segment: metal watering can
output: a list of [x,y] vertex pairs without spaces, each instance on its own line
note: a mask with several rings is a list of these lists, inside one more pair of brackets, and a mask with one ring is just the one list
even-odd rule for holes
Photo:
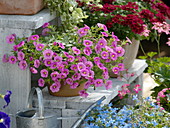
[[[17,128],[58,128],[59,123],[57,117],[57,115],[52,111],[48,110],[44,110],[43,100],[42,91],[38,88],[33,87],[30,92],[29,94],[27,106],[27,109],[22,111],[17,112],[16,117],[16,122]],[[38,98],[38,102],[39,108],[34,108],[33,109],[32,104],[33,95],[35,92],[36,91]]]
[[[42,91],[38,88],[33,87],[30,92],[29,95],[28,100],[27,109],[22,111],[17,112],[16,117],[16,122],[17,128],[57,128],[61,127],[60,124],[59,120],[65,119],[76,118],[78,117],[58,117],[55,113],[55,112],[48,110],[44,110],[43,100]],[[81,127],[81,123],[84,119],[86,115],[92,108],[96,106],[97,102],[89,106],[85,111],[79,118],[71,127],[72,128],[76,128]],[[38,104],[39,108],[34,108],[33,109],[32,104],[33,95],[35,92],[36,91],[38,98]],[[105,95],[104,97],[103,97],[99,100],[102,101],[106,99]]]

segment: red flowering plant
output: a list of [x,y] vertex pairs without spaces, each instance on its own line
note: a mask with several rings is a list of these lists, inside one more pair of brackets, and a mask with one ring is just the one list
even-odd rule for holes
[[138,40],[147,39],[151,37],[156,34],[152,29],[153,23],[158,22],[162,23],[165,22],[166,18],[170,18],[170,8],[160,0],[125,0],[127,1],[121,0],[96,0],[98,1],[92,0],[78,0],[76,1],[80,4],[79,5],[88,16],[88,18],[84,19],[84,23],[90,26],[91,26],[99,22],[105,24],[107,24],[106,25],[110,31],[114,31],[117,36],[121,39],[125,39],[127,37],[131,39],[134,38]]
[[[43,87],[46,83],[50,83],[50,90],[53,92],[58,92],[62,86],[60,81],[64,81],[64,84],[69,84],[71,89],[77,88],[80,84],[79,81],[84,82],[84,89],[78,93],[82,96],[87,97],[88,95],[87,91],[89,87],[93,86],[94,88],[98,87],[105,86],[106,89],[110,89],[112,86],[112,82],[109,78],[109,74],[108,72],[112,70],[116,75],[120,71],[124,70],[124,66],[121,62],[123,58],[125,51],[121,46],[127,44],[127,41],[121,41],[118,38],[113,32],[111,34],[107,29],[107,27],[103,24],[99,23],[94,27],[90,27],[86,25],[81,28],[73,28],[72,32],[64,33],[58,33],[54,27],[46,23],[43,27],[45,27],[41,35],[36,35],[34,34],[29,37],[25,38],[18,38],[13,34],[7,37],[7,43],[11,44],[15,42],[12,52],[15,54],[11,56],[4,55],[3,62],[8,62],[12,64],[18,63],[19,68],[23,70],[27,69],[29,67],[30,71],[34,74],[39,72],[41,76],[38,81],[39,86]],[[121,45],[116,43],[119,41]],[[41,67],[40,71],[37,69]]]

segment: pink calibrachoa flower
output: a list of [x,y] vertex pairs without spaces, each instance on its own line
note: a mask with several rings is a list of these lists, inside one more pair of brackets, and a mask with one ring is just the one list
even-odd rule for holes
[[99,57],[94,57],[93,59],[95,64],[100,63],[101,58]]
[[110,54],[111,61],[112,60],[114,60],[112,61],[117,60],[118,55],[116,54],[118,53],[113,52],[111,53]]
[[58,63],[56,62],[52,62],[51,67],[50,65],[50,69],[56,69],[58,65]]
[[54,59],[57,63],[61,63],[63,58],[59,56],[55,56]]
[[52,66],[53,62],[53,60],[49,59],[45,59],[44,61],[44,65],[48,67]]
[[80,37],[84,37],[83,36],[87,35],[89,29],[90,29],[87,25],[84,27],[79,29],[77,32]]
[[108,31],[107,27],[106,26],[106,25],[99,23],[97,23],[97,25],[98,27],[103,29],[104,31]]
[[49,49],[48,49],[44,51],[43,52],[44,58],[47,59],[51,59],[53,55],[53,51]]
[[132,44],[132,41],[127,37],[126,36],[127,42],[130,42],[128,43]]
[[2,60],[3,63],[7,63],[9,60],[6,54],[4,54]]
[[81,62],[80,61],[77,65],[78,70],[81,71],[81,70],[86,68],[85,64]]
[[38,81],[38,85],[41,87],[44,87],[45,83],[44,79],[40,78]]
[[117,47],[115,48],[115,52],[116,52],[118,57],[120,57],[124,55],[125,51],[122,47]]
[[85,69],[81,69],[83,70],[80,70],[80,74],[85,77],[86,76],[90,75],[89,74],[89,70]]
[[109,89],[112,88],[112,81],[111,80],[107,80],[105,84],[106,91],[107,90]]
[[138,84],[134,86],[136,87],[133,89],[137,94],[139,91],[143,91],[141,90],[143,89],[139,88],[141,86]]
[[17,54],[18,57],[16,58],[21,61],[22,60],[24,60],[25,56],[25,54],[21,51],[20,50]]
[[79,90],[79,95],[85,98],[89,95],[88,94],[85,90],[81,90],[80,92]]
[[97,66],[101,69],[105,68],[104,67],[104,64],[102,63],[97,63]]
[[97,44],[95,47],[95,51],[98,55],[102,50],[101,46]]
[[18,51],[18,47],[19,49],[18,45],[14,45],[13,48],[14,51]]
[[109,74],[104,72],[103,71],[102,75],[104,79],[109,79]]
[[94,81],[95,87],[100,87],[104,85],[102,84],[104,84],[102,79],[97,79]]
[[78,71],[77,65],[76,64],[72,64],[70,68],[72,70],[76,72],[77,71]]
[[115,41],[120,41],[118,37],[115,35],[114,36],[114,32],[112,32],[112,37],[114,40]]
[[46,78],[48,77],[48,71],[45,69],[43,69],[40,71],[41,77]]
[[102,48],[103,48],[107,45],[107,41],[103,38],[101,38],[98,42],[98,44],[96,45],[98,45]]
[[81,76],[80,73],[75,73],[72,77],[73,81],[80,80]]
[[101,54],[102,59],[108,59],[109,55],[109,53],[105,51],[102,51]]
[[65,79],[67,76],[67,74],[65,73],[60,73],[59,76],[60,79]]
[[34,62],[34,67],[39,68],[40,64],[40,62],[37,58]]
[[83,44],[85,47],[89,47],[93,45],[93,42],[89,40],[85,40],[84,39]]
[[114,74],[118,74],[119,72],[119,68],[117,67],[113,67],[112,70]]
[[69,74],[69,70],[68,69],[64,69],[63,68],[62,73],[65,73],[67,76]]
[[30,40],[34,40],[34,41],[39,39],[39,36],[37,35],[32,35],[28,38],[30,38]]
[[9,44],[10,44],[14,43],[15,39],[15,35],[13,33],[12,35],[8,35],[6,38],[6,42]]
[[21,41],[18,45],[17,44],[18,48],[24,46],[25,42],[26,41]]
[[35,68],[31,67],[30,66],[30,70],[33,74],[37,74],[38,72]]
[[62,64],[58,64],[57,69],[61,71],[64,69],[64,65]]
[[9,56],[9,61],[7,61],[11,64],[15,64],[17,62],[17,58],[14,56]]
[[55,71],[50,74],[50,75],[53,81],[54,81],[58,78],[59,74],[57,71]]
[[49,34],[50,30],[49,28],[45,28],[44,30],[43,28],[42,34],[43,36],[47,36]]
[[101,32],[103,36],[108,37],[108,34],[105,32]]
[[89,47],[85,47],[83,51],[85,55],[90,56],[92,53],[92,49]]
[[169,34],[170,26],[170,25],[165,22],[162,23],[158,22],[154,22],[153,25],[155,25],[151,28],[157,30],[159,34],[160,33],[164,33],[163,32],[167,34],[168,35]]
[[93,63],[90,61],[89,61],[85,62],[85,64],[86,68],[90,70],[93,66]]
[[84,84],[84,89],[88,89],[90,87],[91,83],[90,81],[86,81]]
[[23,60],[19,62],[19,66],[21,70],[25,70],[28,66],[27,62],[24,60]]
[[69,87],[72,89],[74,89],[78,87],[79,85],[79,83],[77,82],[75,83],[74,83]]
[[67,84],[72,85],[73,83],[73,79],[69,78],[67,78],[66,81]]
[[45,28],[49,26],[51,24],[47,22],[43,24],[42,28]]
[[90,78],[94,78],[94,71],[90,70],[89,71],[89,76],[88,77]]
[[78,55],[82,52],[80,50],[75,47],[72,47],[72,49],[74,53],[74,54]]
[[123,63],[119,63],[118,65],[119,71],[124,71],[125,70],[124,65]]
[[63,49],[65,49],[65,47],[62,43],[58,42],[57,41],[58,46]]
[[[117,41],[113,41],[111,45],[115,48],[116,46],[117,48]],[[112,50],[111,52],[113,52]]]
[[36,50],[38,51],[42,51],[44,47],[44,44],[40,44],[42,43],[36,45]]
[[114,52],[112,48],[108,46],[105,46],[106,51],[109,52]]
[[69,55],[67,61],[69,62],[73,62],[75,59],[75,57],[71,55]]
[[54,93],[59,91],[61,86],[62,85],[58,82],[55,82],[57,83],[53,83],[50,87],[50,90]]

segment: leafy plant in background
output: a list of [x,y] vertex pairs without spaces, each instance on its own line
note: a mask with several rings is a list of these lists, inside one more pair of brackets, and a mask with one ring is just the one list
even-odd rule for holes
[[[9,128],[10,126],[10,116],[9,118],[8,114],[4,113],[5,112],[0,111],[0,128]],[[0,98],[4,99],[6,103],[7,104],[2,107],[5,108],[9,105],[10,101],[10,97],[12,93],[11,91],[7,91],[5,95],[1,94],[0,93]]]
[[169,128],[170,126],[169,122],[170,118],[170,114],[165,111],[163,111],[161,107],[153,103],[151,99],[148,97],[145,99],[141,100],[137,99],[136,95],[133,95],[133,100],[135,100],[137,102],[136,106],[130,106],[124,105],[123,108],[120,108],[112,107],[112,104],[106,105],[101,105],[100,103],[89,112],[86,117],[83,124],[83,127],[88,128],[134,128],[152,128],[150,127],[159,128]]
[[44,0],[45,5],[49,8],[50,12],[55,15],[59,18],[60,18],[61,22],[56,23],[58,24],[58,30],[56,31],[66,31],[72,28],[79,23],[82,22],[82,19],[87,17],[83,14],[83,13],[81,8],[77,7],[77,4],[75,0]]
[[[12,52],[15,54],[11,56],[4,55],[3,62],[7,62],[13,64],[18,63],[19,68],[23,70],[27,69],[29,67],[31,72],[35,74],[39,72],[41,77],[38,81],[40,87],[45,86],[45,83],[51,85],[49,89],[53,92],[57,92],[60,90],[61,84],[64,80],[64,84],[69,84],[71,89],[77,88],[81,82],[84,83],[84,90],[80,90],[80,95],[86,97],[87,95],[88,88],[92,86],[94,88],[98,87],[105,86],[106,89],[110,89],[112,86],[112,82],[109,78],[109,71],[113,71],[113,73],[117,74],[124,69],[124,64],[120,63],[122,62],[125,51],[122,47],[122,45],[126,45],[127,41],[120,41],[114,33],[110,33],[105,25],[99,23],[95,26],[90,28],[86,25],[81,28],[75,28],[72,32],[64,33],[59,33],[54,30],[56,29],[47,23],[43,25],[44,30],[42,31],[42,35],[36,35],[34,34],[29,37],[19,38],[14,34],[7,36],[7,43],[11,44],[15,43]],[[120,45],[116,42],[121,42]],[[49,30],[44,32],[47,28]],[[40,71],[37,69],[40,68]]]
[[78,4],[79,2],[79,7],[83,10],[88,17],[86,20],[85,18],[83,23],[88,25],[91,26],[99,22],[105,24],[107,24],[106,25],[110,31],[114,31],[117,36],[121,39],[125,39],[127,37],[131,39],[134,38],[138,40],[144,39],[148,39],[158,35],[151,29],[153,25],[153,23],[158,22],[163,23],[167,17],[169,17],[170,8],[166,5],[160,0],[125,0],[127,1],[121,0],[77,0]]

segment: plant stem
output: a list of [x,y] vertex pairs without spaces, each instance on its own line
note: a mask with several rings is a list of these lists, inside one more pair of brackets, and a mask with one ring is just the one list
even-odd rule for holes
[[141,43],[140,42],[140,47],[145,57],[146,56],[147,56],[145,52]]
[[160,57],[160,41],[159,43],[160,39],[160,34],[157,39],[156,37],[155,40],[156,40],[158,47],[157,45],[158,51],[158,57]]

